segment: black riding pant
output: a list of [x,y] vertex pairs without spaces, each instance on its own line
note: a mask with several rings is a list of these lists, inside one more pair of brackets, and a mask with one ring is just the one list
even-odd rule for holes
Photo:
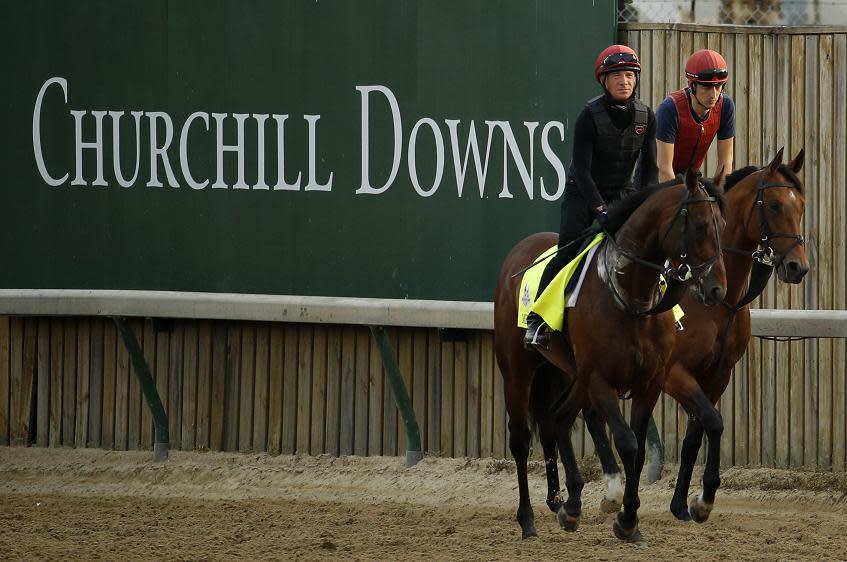
[[[559,247],[564,245],[574,240],[587,228],[592,224],[593,216],[588,205],[579,189],[573,184],[568,184],[562,199],[559,238]],[[540,295],[560,270],[575,257],[582,243],[576,242],[568,247],[560,250],[547,265],[541,277],[537,294]]]

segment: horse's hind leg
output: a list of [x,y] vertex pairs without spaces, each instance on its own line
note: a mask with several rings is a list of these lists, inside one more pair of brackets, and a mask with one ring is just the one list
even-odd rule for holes
[[581,516],[581,493],[585,484],[578,466],[571,439],[571,429],[575,420],[575,414],[568,419],[563,420],[559,428],[558,446],[565,471],[566,485],[568,492],[568,498],[560,507],[557,513],[557,518],[562,529],[573,532],[577,530]]
[[557,513],[562,505],[563,501],[560,491],[560,486],[556,453],[556,429],[549,420],[545,420],[538,423],[539,437],[544,455],[547,484],[548,489],[546,502],[548,507],[553,513]]
[[605,497],[601,500],[601,512],[608,513],[616,513],[621,509],[624,490],[620,471],[605,430],[605,424],[590,404],[583,411],[583,417],[594,444],[596,453],[601,463],[606,487]]
[[522,528],[522,539],[538,535],[534,523],[534,515],[531,505],[528,487],[527,464],[530,446],[531,433],[528,422],[530,383],[531,377],[525,381],[511,377],[505,381],[505,391],[507,411],[509,415],[509,446],[516,464],[519,492],[519,505],[516,518]]

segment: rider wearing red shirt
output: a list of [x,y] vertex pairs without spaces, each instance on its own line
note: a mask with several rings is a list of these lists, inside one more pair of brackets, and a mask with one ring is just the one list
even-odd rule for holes
[[656,113],[657,123],[657,156],[659,172],[659,181],[667,181],[684,172],[689,167],[699,170],[712,141],[717,136],[718,169],[723,168],[725,173],[732,171],[735,128],[735,106],[733,100],[723,91],[729,76],[727,63],[721,55],[713,50],[704,49],[693,53],[686,63],[685,72],[690,87],[670,93],[660,105]]

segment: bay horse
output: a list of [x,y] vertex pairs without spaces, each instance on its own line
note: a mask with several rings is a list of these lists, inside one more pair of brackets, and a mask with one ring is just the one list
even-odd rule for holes
[[[612,527],[620,540],[639,541],[637,511],[639,506],[638,483],[643,464],[647,422],[662,389],[666,362],[670,357],[675,335],[674,320],[667,307],[653,307],[660,272],[682,289],[694,280],[701,300],[712,304],[723,299],[727,285],[721,258],[720,239],[724,224],[722,213],[722,175],[713,183],[700,184],[691,170],[683,183],[641,191],[609,207],[609,231],[616,233],[599,247],[586,274],[578,301],[566,315],[566,330],[552,334],[549,351],[524,349],[522,330],[516,325],[521,272],[558,239],[555,233],[538,233],[525,238],[509,252],[501,268],[494,296],[495,354],[503,378],[509,430],[509,446],[516,463],[519,488],[519,505],[516,517],[524,538],[537,535],[528,489],[527,462],[533,425],[537,426],[546,461],[548,480],[556,469],[555,452],[557,445],[566,471],[567,502],[548,494],[548,506],[557,511],[560,523],[567,530],[576,530],[581,513],[582,478],[576,465],[568,431],[583,408],[593,417],[592,430],[609,423],[627,476],[622,509]],[[626,424],[617,402],[627,391],[632,396],[632,428]],[[533,388],[536,371],[552,388],[565,389],[554,403],[549,389]],[[673,291],[678,301],[681,290]]]
[[[680,456],[679,471],[670,510],[678,520],[704,522],[710,516],[719,484],[720,441],[723,430],[722,416],[715,405],[727,387],[734,367],[746,351],[751,336],[749,304],[761,293],[775,268],[781,281],[794,284],[800,283],[809,269],[800,224],[804,213],[806,188],[797,175],[804,163],[803,149],[787,165],[783,164],[783,148],[764,168],[749,166],[728,175],[725,185],[726,225],[722,238],[727,282],[727,295],[721,306],[705,306],[687,294],[681,303],[685,313],[684,330],[678,333],[664,382],[664,391],[676,399],[689,416]],[[615,478],[619,470],[604,432],[590,431],[609,487],[601,509],[609,511],[617,510]],[[702,492],[686,504],[694,465],[705,434],[708,441],[706,463],[702,479]],[[586,423],[591,424],[593,419],[586,416]]]
[[[805,208],[805,189],[797,174],[803,166],[804,154],[803,149],[786,165],[782,164],[784,149],[780,149],[772,161],[761,169],[751,166],[732,173],[726,181],[726,226],[722,239],[727,282],[727,295],[721,306],[706,307],[686,296],[681,304],[685,312],[685,329],[677,335],[664,385],[664,391],[676,399],[689,416],[680,456],[679,471],[670,510],[677,519],[702,522],[708,519],[719,483],[720,442],[724,425],[715,405],[726,389],[734,367],[744,354],[751,337],[749,304],[762,292],[774,268],[781,282],[799,284],[810,268],[800,228]],[[706,463],[702,479],[702,492],[686,504],[693,468],[705,433],[708,440]]]

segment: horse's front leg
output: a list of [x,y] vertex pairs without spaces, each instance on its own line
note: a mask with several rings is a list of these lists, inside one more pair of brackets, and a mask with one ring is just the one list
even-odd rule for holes
[[561,495],[557,461],[556,447],[557,437],[557,429],[550,419],[538,420],[539,438],[543,452],[545,464],[545,468],[547,483],[547,495],[546,504],[553,513],[558,513],[564,502]]
[[568,498],[561,506],[557,513],[557,517],[560,525],[564,530],[573,532],[577,530],[581,516],[581,495],[584,485],[584,481],[578,466],[571,439],[571,432],[579,407],[574,403],[566,408],[563,416],[559,419],[558,444],[562,462],[565,470],[566,487],[568,492]]
[[600,506],[601,512],[608,513],[615,513],[619,511],[622,504],[624,489],[620,469],[614,456],[605,428],[605,424],[590,404],[583,411],[583,417],[594,444],[595,451],[601,463],[603,471],[603,477],[606,484],[606,492]]

